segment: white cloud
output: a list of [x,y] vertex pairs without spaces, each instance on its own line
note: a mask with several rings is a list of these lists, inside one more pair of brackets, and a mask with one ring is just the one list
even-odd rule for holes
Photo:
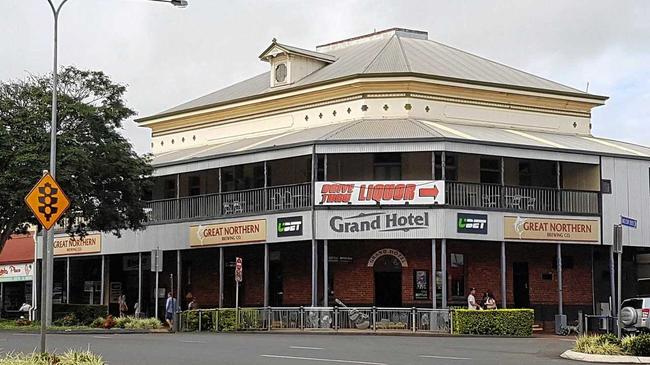
[[[140,116],[152,114],[265,71],[267,65],[256,58],[273,37],[290,44],[312,49],[319,44],[396,26],[427,30],[430,38],[580,89],[590,82],[590,92],[611,96],[606,105],[593,112],[594,134],[649,145],[650,128],[644,127],[650,113],[650,23],[646,20],[650,11],[650,2],[629,0],[613,2],[604,0],[552,1],[400,1],[237,1],[191,0],[188,9],[176,9],[169,5],[140,0],[69,0],[61,13],[60,64],[73,64],[79,67],[104,70],[116,80],[130,85],[127,99]],[[1,0],[0,8],[0,79],[22,78],[27,72],[44,73],[51,69],[51,15],[45,0]],[[141,153],[149,149],[149,131],[127,122],[125,132]]]

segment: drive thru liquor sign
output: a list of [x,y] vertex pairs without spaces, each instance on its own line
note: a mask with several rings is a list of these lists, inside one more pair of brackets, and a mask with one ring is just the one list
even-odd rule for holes
[[25,202],[32,211],[37,219],[43,227],[47,230],[51,229],[62,216],[70,206],[70,201],[53,177],[47,172],[36,184],[25,198]]
[[354,181],[350,182],[316,182],[315,205],[321,205],[436,205],[445,203],[445,192],[444,181]]

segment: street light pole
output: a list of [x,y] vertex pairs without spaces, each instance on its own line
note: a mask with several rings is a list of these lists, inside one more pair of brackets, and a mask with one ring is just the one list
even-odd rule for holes
[[[51,324],[52,316],[52,308],[51,303],[47,304],[48,298],[52,298],[53,262],[53,252],[52,252],[54,237],[54,233],[44,229],[43,236],[41,282],[41,301],[40,318],[41,322],[40,331],[40,347],[41,353],[45,353],[46,349],[46,327]],[[57,123],[57,99],[58,77],[58,17],[63,6],[69,0],[63,0],[57,7],[52,0],[47,0],[52,12],[54,21],[53,58],[52,93],[50,147],[50,163],[49,172],[52,177],[56,179],[56,145]],[[187,7],[187,0],[151,0],[149,1],[166,2],[178,7]]]
[[[45,353],[46,349],[46,328],[49,324],[51,320],[51,304],[46,303],[51,296],[52,285],[49,285],[53,277],[53,262],[50,257],[49,252],[53,246],[54,234],[48,230],[44,230],[42,252],[43,254],[41,276],[42,274],[41,301],[41,308],[40,315],[41,319],[40,334],[40,347],[41,353]],[[64,0],[56,7],[52,0],[48,0],[54,18],[53,61],[52,94],[51,126],[50,147],[50,164],[49,171],[52,177],[56,179],[56,145],[57,123],[57,98],[58,76],[57,68],[58,66],[58,16],[62,7],[68,0]],[[45,283],[45,288],[42,287]]]

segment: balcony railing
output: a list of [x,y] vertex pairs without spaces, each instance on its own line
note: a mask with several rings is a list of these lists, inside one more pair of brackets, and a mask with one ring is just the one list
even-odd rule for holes
[[161,222],[199,218],[225,217],[274,211],[289,210],[310,207],[312,202],[311,183],[288,185],[254,189],[232,192],[227,192],[151,201],[147,202],[147,211],[149,218],[149,223],[157,223]]
[[536,187],[519,187],[488,184],[453,182],[447,181],[446,186],[446,204],[451,206],[471,208],[488,208],[520,211],[564,213],[571,214],[599,214],[599,193],[592,191],[560,190],[556,189]]
[[[279,186],[246,190],[151,201],[147,202],[147,209],[150,223],[154,223],[201,218],[212,218],[309,208],[313,200],[310,183]],[[467,183],[446,181],[446,206],[480,209],[499,209],[515,211],[526,211],[544,213],[589,214],[599,214],[599,193],[591,191],[559,190],[550,188],[505,186],[489,184]]]

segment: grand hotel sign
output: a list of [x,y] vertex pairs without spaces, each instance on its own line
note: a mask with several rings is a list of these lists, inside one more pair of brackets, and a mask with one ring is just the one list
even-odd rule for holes
[[435,224],[434,219],[437,215],[435,211],[420,209],[388,209],[384,210],[325,210],[317,212],[317,239],[356,239],[375,238],[379,239],[435,237],[439,225]]

